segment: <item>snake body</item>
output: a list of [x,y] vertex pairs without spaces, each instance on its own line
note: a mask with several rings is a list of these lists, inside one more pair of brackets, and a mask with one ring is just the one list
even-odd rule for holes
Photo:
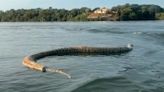
[[73,55],[114,55],[119,54],[126,53],[132,50],[133,49],[133,45],[131,44],[126,45],[128,46],[120,47],[88,47],[84,46],[82,47],[78,47],[62,48],[53,50],[42,52],[35,54],[25,57],[23,61],[23,65],[24,65],[29,68],[37,70],[44,72],[50,71],[51,72],[56,72],[64,75],[68,77],[69,78],[70,78],[72,77],[68,74],[64,72],[62,71],[64,70],[53,68],[47,67],[41,64],[37,63],[37,59],[38,60],[45,57],[50,56],[56,56]]

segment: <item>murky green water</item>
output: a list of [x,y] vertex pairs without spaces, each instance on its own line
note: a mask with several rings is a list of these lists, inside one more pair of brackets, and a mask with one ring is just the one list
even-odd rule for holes
[[[73,22],[39,23],[0,23],[0,88],[0,92],[164,92],[164,49],[164,21],[142,21],[140,22]],[[114,46],[123,46],[129,43],[134,44],[134,50],[129,53],[123,55],[103,56],[59,56],[49,57],[38,61],[48,66],[55,67],[64,68],[66,72],[72,75],[73,79],[68,79],[63,76],[59,74],[49,73],[43,73],[25,68],[22,64],[22,61],[25,56],[39,52],[58,48],[76,46],[93,46],[98,47],[103,46],[107,47]]]

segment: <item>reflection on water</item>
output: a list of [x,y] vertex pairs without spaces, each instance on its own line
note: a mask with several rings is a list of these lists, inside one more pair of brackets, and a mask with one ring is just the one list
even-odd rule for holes
[[[52,91],[59,92],[164,92],[164,64],[163,60],[164,50],[163,45],[164,47],[164,21],[150,21],[144,22],[140,22],[69,22],[35,23],[0,23],[0,52],[0,67],[1,65],[0,74],[0,91],[3,92],[52,92]],[[129,43],[134,44],[134,50],[131,52],[123,55],[103,56],[102,55],[96,56],[60,56],[48,57],[39,61],[39,62],[51,67],[62,68],[72,76],[72,79],[68,79],[61,75],[54,73],[43,73],[36,71],[32,71],[22,66],[22,59],[26,56],[35,53],[48,50],[65,47],[80,46],[90,46],[101,47],[118,46],[122,46]]]

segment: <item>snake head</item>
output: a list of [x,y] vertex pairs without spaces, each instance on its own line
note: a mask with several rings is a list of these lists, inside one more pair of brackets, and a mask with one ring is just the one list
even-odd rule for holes
[[127,47],[131,49],[133,48],[133,44],[127,44]]

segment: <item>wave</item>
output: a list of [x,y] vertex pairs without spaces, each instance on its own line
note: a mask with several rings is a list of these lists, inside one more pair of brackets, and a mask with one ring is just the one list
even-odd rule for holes
[[113,28],[107,29],[103,28],[105,29],[87,29],[86,31],[94,33],[105,33],[118,34],[125,34],[130,32],[122,31],[117,31],[121,29],[119,28]]
[[164,33],[159,33],[161,32],[157,33],[149,33],[145,34],[147,35],[154,38],[159,39],[164,39]]
[[140,37],[148,41],[154,42],[160,44],[164,45],[164,39],[163,41],[164,37],[164,32],[158,32],[160,31],[154,32],[149,32],[143,31],[145,32],[133,32],[133,35],[140,35]]
[[[110,78],[104,78],[96,79],[77,88],[72,91],[73,92],[141,92],[139,91],[143,90],[143,88],[137,85],[131,81],[127,79],[124,77],[114,77]],[[145,90],[144,92],[146,92]]]
[[164,45],[164,39],[163,41],[164,37],[164,33],[149,33],[151,34],[146,34],[149,36],[150,40],[153,40],[161,45]]

